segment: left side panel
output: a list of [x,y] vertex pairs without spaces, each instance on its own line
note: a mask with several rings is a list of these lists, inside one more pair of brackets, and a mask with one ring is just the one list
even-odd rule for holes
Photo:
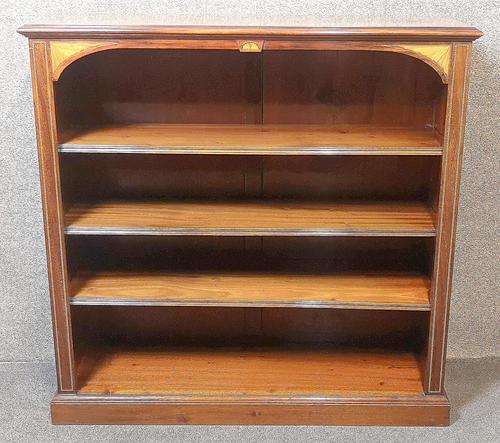
[[41,191],[44,221],[49,282],[52,310],[58,384],[60,392],[70,392],[75,390],[74,360],[69,302],[68,297],[68,280],[66,262],[66,252],[64,234],[64,216],[61,195],[56,123],[51,67],[49,42],[44,40],[30,40],[30,53],[38,151],[39,157]]

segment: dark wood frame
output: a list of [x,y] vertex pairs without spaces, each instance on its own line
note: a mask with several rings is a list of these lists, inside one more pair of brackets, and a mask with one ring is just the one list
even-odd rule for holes
[[[42,194],[58,380],[58,391],[52,403],[53,423],[173,423],[310,424],[445,425],[449,423],[449,406],[444,389],[444,372],[457,214],[464,129],[471,58],[471,41],[482,35],[477,29],[468,27],[446,28],[289,28],[160,27],[154,26],[122,27],[36,26],[22,27],[19,32],[29,37]],[[442,155],[440,193],[437,210],[436,247],[431,296],[431,313],[424,382],[425,394],[418,398],[341,398],[337,400],[295,401],[280,402],[252,400],[227,401],[221,398],[213,401],[177,400],[164,396],[102,396],[77,394],[75,378],[75,362],[66,259],[64,213],[62,206],[59,160],[53,81],[57,79],[63,69],[77,59],[97,50],[112,49],[113,45],[124,47],[222,49],[245,50],[246,42],[252,42],[254,50],[277,49],[338,49],[395,50],[404,53],[401,44],[448,45],[450,52],[449,71],[439,73],[449,86],[446,110],[446,122],[443,147],[432,151],[432,155]],[[89,45],[76,49],[61,66],[53,66],[51,46],[59,42],[85,42]],[[427,56],[421,53],[422,61],[429,63]],[[418,51],[412,51],[412,56],[419,56]],[[62,151],[72,148],[63,146]]]

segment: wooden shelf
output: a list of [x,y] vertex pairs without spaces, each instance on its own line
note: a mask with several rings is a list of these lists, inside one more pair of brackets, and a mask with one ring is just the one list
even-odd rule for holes
[[91,204],[74,205],[65,215],[66,234],[81,235],[184,235],[277,236],[340,236],[344,235],[383,236],[435,236],[435,231],[432,210],[423,203],[391,202],[355,202],[339,203],[305,202],[243,201],[108,201]]
[[157,273],[147,272],[139,273],[110,272],[104,273],[81,274],[72,279],[70,287],[72,305],[178,306],[291,307],[407,310],[430,310],[429,295],[429,280],[425,276],[414,274],[342,274],[332,275],[246,272],[167,272]]
[[413,353],[391,351],[344,349],[324,346],[240,347],[224,347],[120,348],[107,349],[96,355],[86,355],[80,366],[80,394],[133,395],[156,395],[167,394],[174,399],[211,400],[249,400],[253,399],[286,400],[297,398],[302,400],[343,396],[401,396],[422,394],[423,390],[418,359]]
[[302,155],[341,154],[382,155],[440,155],[443,149],[434,130],[427,128],[409,128],[361,125],[337,126],[313,125],[204,125],[186,124],[182,125],[164,124],[132,124],[94,128],[61,135],[62,143],[59,148],[60,152],[93,153],[204,154]]

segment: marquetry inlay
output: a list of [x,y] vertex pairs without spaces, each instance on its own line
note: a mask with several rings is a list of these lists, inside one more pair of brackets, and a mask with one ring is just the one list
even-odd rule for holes
[[79,41],[52,41],[50,44],[51,62],[52,66],[53,80],[57,80],[65,68],[74,61],[81,57],[90,53],[94,52],[96,48],[104,46],[109,46],[111,42]]
[[448,82],[449,69],[451,54],[451,46],[448,44],[426,45],[417,45],[410,44],[406,45],[400,45],[400,47],[413,53],[436,70],[440,75],[444,83]]
[[[132,47],[138,47],[137,43],[131,44],[127,42],[113,41],[100,42],[92,41],[52,41],[50,45],[52,72],[53,80],[58,80],[61,74],[68,65],[80,58],[91,53],[107,49],[114,49]],[[423,44],[417,45],[413,44],[393,45],[382,44],[378,48],[376,44],[371,46],[370,49],[404,53],[418,58],[433,67],[441,77],[444,83],[448,82],[449,67],[451,52],[451,48],[449,44]],[[241,40],[236,42],[236,48],[241,52],[262,52],[265,41],[245,41]],[[145,47],[170,47],[164,42],[160,42],[156,43],[148,41],[143,43]],[[356,50],[356,44],[349,49]],[[358,48],[366,50],[365,46]]]

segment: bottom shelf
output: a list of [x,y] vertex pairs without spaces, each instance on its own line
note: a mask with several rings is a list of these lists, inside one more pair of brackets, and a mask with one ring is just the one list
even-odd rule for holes
[[331,398],[342,396],[396,396],[417,395],[423,393],[422,378],[417,356],[411,352],[347,348],[322,345],[290,345],[286,346],[203,347],[137,348],[112,348],[94,355],[85,356],[80,365],[80,394],[142,395],[167,395],[174,398],[203,400],[217,398],[237,400],[262,399],[277,400]]
[[322,425],[365,425],[444,426],[449,424],[449,405],[446,395],[424,395],[418,361],[413,353],[320,346],[287,346],[283,347],[227,347],[209,348],[187,347],[137,349],[116,348],[85,358],[80,366],[81,389],[75,394],[57,394],[52,403],[52,419],[54,424],[231,424],[290,425],[299,424]]
[[91,423],[291,424],[444,425],[448,423],[449,405],[445,395],[425,395],[422,370],[429,316],[429,312],[407,311],[282,308],[124,306],[71,306],[76,362],[76,390],[72,393],[60,393],[54,399],[52,409],[54,423]]

